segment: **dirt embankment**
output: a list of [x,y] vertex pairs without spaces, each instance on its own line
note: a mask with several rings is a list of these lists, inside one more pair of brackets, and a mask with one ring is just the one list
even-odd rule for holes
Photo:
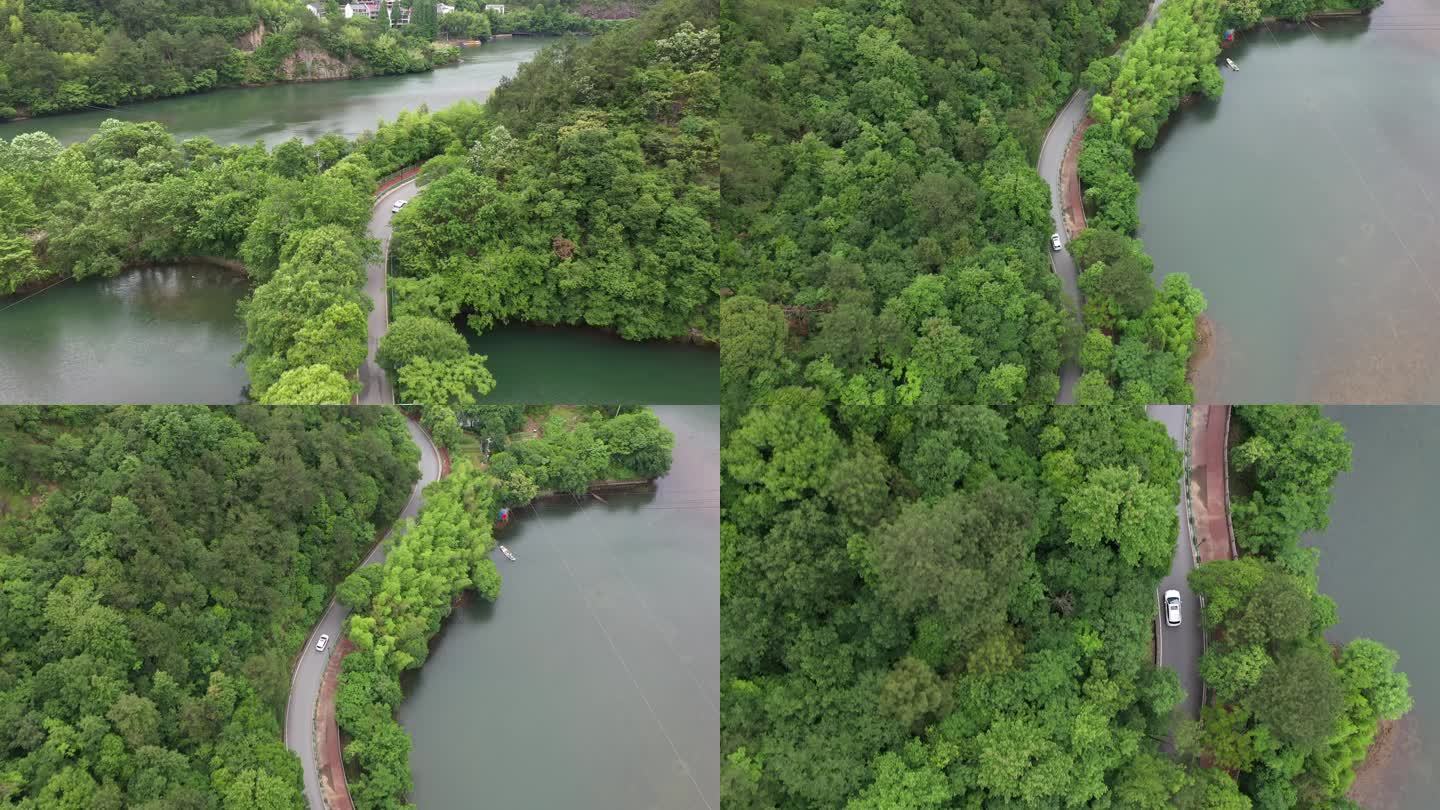
[[582,3],[575,9],[578,15],[592,19],[603,20],[616,20],[631,19],[639,16],[642,10],[638,5],[624,1],[601,4],[589,3]]
[[1062,202],[1062,213],[1068,238],[1073,238],[1087,227],[1083,198],[1083,191],[1078,175],[1078,159],[1085,131],[1095,122],[1087,116],[1079,124],[1066,147],[1066,151],[1062,159],[1060,183],[1060,195]]
[[1197,406],[1191,408],[1191,428],[1193,455],[1191,485],[1191,507],[1195,522],[1195,538],[1201,562],[1235,558],[1235,549],[1228,512],[1228,478],[1226,466],[1227,432],[1230,406],[1219,405]]
[[258,21],[257,27],[239,37],[236,43],[236,48],[247,53],[253,53],[261,44],[267,32],[263,19]]
[[1367,754],[1366,758],[1356,769],[1356,778],[1346,795],[1367,810],[1400,810],[1405,786],[1419,769],[1436,767],[1423,760],[1417,723],[1412,715],[1407,715],[1396,721],[1381,721],[1378,733]]
[[302,47],[282,61],[279,68],[279,74],[287,81],[318,81],[350,78],[357,62],[352,59],[340,60],[322,49]]

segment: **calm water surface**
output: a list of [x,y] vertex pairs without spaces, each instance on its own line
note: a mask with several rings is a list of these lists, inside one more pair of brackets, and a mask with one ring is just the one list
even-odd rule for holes
[[1440,637],[1435,631],[1433,603],[1436,573],[1440,571],[1440,544],[1436,541],[1440,502],[1435,496],[1435,481],[1440,480],[1440,407],[1389,406],[1385,407],[1344,406],[1327,408],[1327,415],[1341,421],[1353,446],[1353,470],[1337,479],[1329,529],[1306,540],[1321,550],[1319,569],[1321,590],[1336,600],[1340,621],[1328,634],[1339,643],[1358,637],[1373,638],[1400,652],[1400,669],[1408,674],[1415,704],[1386,760],[1374,765],[1383,769],[1372,776],[1387,787],[1368,810],[1434,810],[1440,791]]
[[0,403],[187,403],[228,404],[240,401],[247,378],[243,367],[231,361],[243,346],[244,328],[236,316],[236,303],[247,293],[247,281],[237,274],[206,267],[167,267],[132,271],[115,278],[63,283],[29,299],[0,298]]
[[627,341],[596,330],[566,327],[547,327],[516,324],[497,328],[480,336],[464,329],[472,351],[488,357],[487,366],[496,379],[496,387],[484,401],[494,403],[639,403],[704,404],[719,401],[719,351],[687,344]]
[[75,113],[0,125],[0,138],[9,139],[22,132],[47,131],[66,144],[90,137],[107,118],[135,121],[160,121],[179,139],[206,136],[223,145],[251,143],[259,139],[272,146],[296,136],[308,142],[333,132],[351,139],[367,130],[373,131],[381,119],[393,121],[401,110],[415,109],[424,102],[434,111],[464,99],[484,100],[504,77],[514,76],[518,66],[557,37],[521,37],[493,40],[485,46],[462,49],[462,63],[429,72],[367,79],[283,84],[257,88],[237,88],[125,106],[112,111]]
[[457,611],[432,645],[431,657],[409,686],[398,717],[412,737],[413,803],[428,810],[494,808],[594,808],[598,810],[703,810],[719,808],[719,465],[718,407],[670,406],[655,411],[676,434],[674,466],[653,494],[607,496],[608,503],[542,505],[502,531],[500,539],[518,557],[514,563],[494,554],[504,578],[502,594],[494,605],[473,603]]
[[1141,156],[1141,236],[1160,273],[1187,272],[1206,296],[1219,334],[1213,351],[1196,372],[1198,401],[1434,402],[1440,399],[1440,178],[1436,133],[1440,120],[1440,0],[1389,0],[1366,22],[1324,22],[1317,28],[1248,32],[1229,52],[1242,71],[1224,71],[1225,91],[1219,102],[1200,101],[1176,114],[1154,150]]

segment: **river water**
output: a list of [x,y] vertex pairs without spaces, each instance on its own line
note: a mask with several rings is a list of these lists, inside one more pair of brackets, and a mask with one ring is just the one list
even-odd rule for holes
[[464,99],[483,100],[501,82],[555,37],[518,37],[493,40],[484,46],[462,49],[462,63],[425,73],[378,77],[370,79],[280,84],[256,88],[240,88],[165,99],[103,111],[68,114],[0,125],[0,138],[9,139],[22,132],[47,131],[66,144],[90,137],[107,118],[135,121],[160,121],[179,139],[204,135],[223,145],[251,143],[259,139],[272,146],[296,136],[310,142],[332,132],[352,139],[367,130],[374,130],[381,119],[394,120],[400,111],[426,104],[434,111]]
[[30,298],[0,298],[0,403],[179,403],[230,404],[240,401],[247,378],[243,367],[231,361],[243,346],[244,327],[235,315],[236,304],[248,291],[247,281],[237,274],[208,267],[170,267],[132,271],[116,278],[65,282]]
[[1156,261],[1157,273],[1186,272],[1207,297],[1218,334],[1213,349],[1196,370],[1197,401],[1423,402],[1440,400],[1440,172],[1435,136],[1440,105],[1440,0],[1389,0],[1366,21],[1325,22],[1316,27],[1247,31],[1227,54],[1241,65],[1238,73],[1225,70],[1226,89],[1219,102],[1199,101],[1175,114],[1156,148],[1140,157],[1140,236]]
[[465,330],[472,351],[489,357],[487,365],[498,384],[485,401],[489,403],[588,403],[603,402],[633,404],[662,401],[673,404],[705,404],[719,401],[719,351],[686,344],[660,342],[639,344],[588,329],[564,327],[544,327],[518,324],[499,327],[479,336]]
[[546,504],[525,513],[499,535],[518,560],[495,556],[504,578],[501,597],[492,605],[476,599],[455,612],[433,644],[430,659],[409,684],[397,716],[412,736],[413,803],[428,810],[464,810],[470,808],[594,808],[598,810],[714,810],[719,807],[719,431],[717,406],[669,406],[655,411],[676,436],[673,468],[652,494],[606,496],[609,503]]
[[1369,810],[1433,810],[1440,792],[1440,644],[1431,604],[1440,563],[1440,544],[1436,544],[1436,526],[1440,524],[1440,499],[1436,499],[1434,482],[1440,479],[1440,407],[1387,407],[1337,406],[1326,409],[1327,415],[1342,422],[1353,448],[1353,471],[1341,475],[1335,487],[1329,529],[1306,539],[1322,551],[1319,566],[1320,590],[1336,600],[1340,621],[1328,635],[1339,643],[1361,636],[1377,640],[1400,652],[1399,668],[1408,674],[1415,707],[1403,722],[1386,756],[1364,780],[1373,786],[1362,805]]

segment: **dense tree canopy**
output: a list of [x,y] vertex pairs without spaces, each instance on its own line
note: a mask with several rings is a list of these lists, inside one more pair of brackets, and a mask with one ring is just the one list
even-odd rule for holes
[[[1048,262],[1050,192],[1032,168],[1040,137],[1088,62],[1105,54],[1142,17],[1145,2],[1042,4],[868,4],[835,0],[814,4],[738,2],[725,17],[725,90],[721,129],[727,281],[745,305],[722,309],[722,353],[736,339],[746,354],[785,356],[797,362],[767,363],[760,376],[728,372],[722,388],[728,420],[760,393],[788,383],[811,382],[821,366],[854,398],[900,400],[922,385],[965,402],[1041,404],[1056,398],[1060,363],[1083,343]],[[1169,280],[1157,294],[1150,273],[1133,266],[1091,272],[1081,288],[1109,318],[1084,339],[1087,380],[1080,390],[1093,403],[1107,384],[1134,402],[1183,401],[1191,396],[1184,378],[1203,298],[1182,279]]]
[[479,332],[509,320],[606,326],[633,340],[713,334],[718,282],[718,249],[712,228],[718,201],[714,117],[718,100],[718,30],[706,26],[699,3],[673,0],[633,24],[582,45],[567,41],[543,52],[492,98],[486,128],[431,147],[426,156],[444,151],[445,172],[396,218],[394,242],[399,276],[395,281],[397,315],[449,320],[463,314]]
[[1163,759],[1152,740],[1162,734],[1181,693],[1172,673],[1149,665],[1155,586],[1168,567],[1176,536],[1174,500],[1180,460],[1164,429],[1131,404],[1033,411],[1019,406],[947,406],[938,418],[924,415],[934,404],[870,406],[819,386],[772,390],[728,431],[722,451],[722,788],[728,806],[801,808],[1173,806],[1213,785],[1214,798],[1240,799],[1233,782]]
[[121,808],[160,807],[302,809],[300,764],[281,742],[280,718],[289,688],[290,664],[337,582],[361,559],[380,526],[399,513],[417,476],[418,454],[397,413],[384,409],[155,407],[143,408],[0,408],[0,673],[0,796],[21,807]]
[[1235,492],[1232,496],[1232,511],[1237,543],[1246,553],[1261,554],[1291,566],[1297,574],[1314,567],[1311,551],[1299,548],[1299,538],[1305,532],[1322,530],[1327,526],[1332,487],[1339,473],[1350,470],[1351,449],[1341,424],[1323,416],[1318,406],[1250,406],[1235,408],[1235,416],[1242,429],[1241,441],[1231,449],[1230,456]]

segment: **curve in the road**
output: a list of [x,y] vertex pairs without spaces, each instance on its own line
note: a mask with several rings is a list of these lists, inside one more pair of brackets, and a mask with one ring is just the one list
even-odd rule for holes
[[[325,800],[316,748],[317,709],[326,667],[342,639],[342,626],[350,611],[332,598],[328,608],[309,636],[294,667],[285,717],[285,743],[301,760],[306,801],[311,810],[324,810],[329,806]],[[443,469],[441,454],[428,435],[413,419],[406,419],[407,430],[421,451],[420,476],[407,503],[396,520],[395,526],[417,515],[423,506],[423,488],[441,477]],[[383,562],[385,555],[385,542],[393,532],[393,527],[362,561],[361,566]],[[324,653],[315,652],[314,647],[321,633],[330,636],[330,644]],[[329,785],[331,789],[348,797],[348,788],[343,781],[343,768],[338,768],[340,784]],[[327,715],[333,719],[333,710]]]
[[[1050,252],[1050,260],[1053,271],[1059,279],[1068,305],[1078,321],[1080,317],[1077,266],[1068,251],[1069,236],[1064,223],[1064,206],[1061,194],[1061,174],[1066,151],[1075,130],[1086,115],[1092,93],[1082,89],[1074,94],[1052,122],[1042,144],[1036,169],[1051,187],[1051,222],[1062,241],[1062,249]],[[1061,383],[1057,401],[1063,404],[1073,403],[1080,372],[1077,359],[1073,356],[1065,358],[1060,371]]]
[[388,251],[392,230],[391,223],[394,215],[391,209],[397,199],[412,199],[418,188],[414,177],[385,189],[377,195],[368,229],[369,235],[380,242],[379,259],[367,266],[365,292],[374,304],[367,321],[368,340],[366,360],[358,371],[362,388],[356,399],[359,404],[393,404],[395,400],[392,384],[384,370],[379,366],[376,358],[379,344],[388,331],[389,323],[388,272]]
[[[1079,322],[1081,315],[1077,268],[1068,250],[1069,235],[1065,226],[1063,201],[1061,195],[1061,174],[1066,152],[1073,134],[1087,114],[1092,92],[1081,88],[1074,93],[1052,122],[1045,135],[1037,162],[1037,172],[1050,184],[1052,225],[1063,241],[1061,250],[1050,252],[1051,268],[1059,279],[1068,304]],[[1056,401],[1063,404],[1073,403],[1080,372],[1077,358],[1071,357],[1064,361],[1060,370],[1060,389]],[[1163,0],[1153,0],[1141,28],[1152,23]]]

